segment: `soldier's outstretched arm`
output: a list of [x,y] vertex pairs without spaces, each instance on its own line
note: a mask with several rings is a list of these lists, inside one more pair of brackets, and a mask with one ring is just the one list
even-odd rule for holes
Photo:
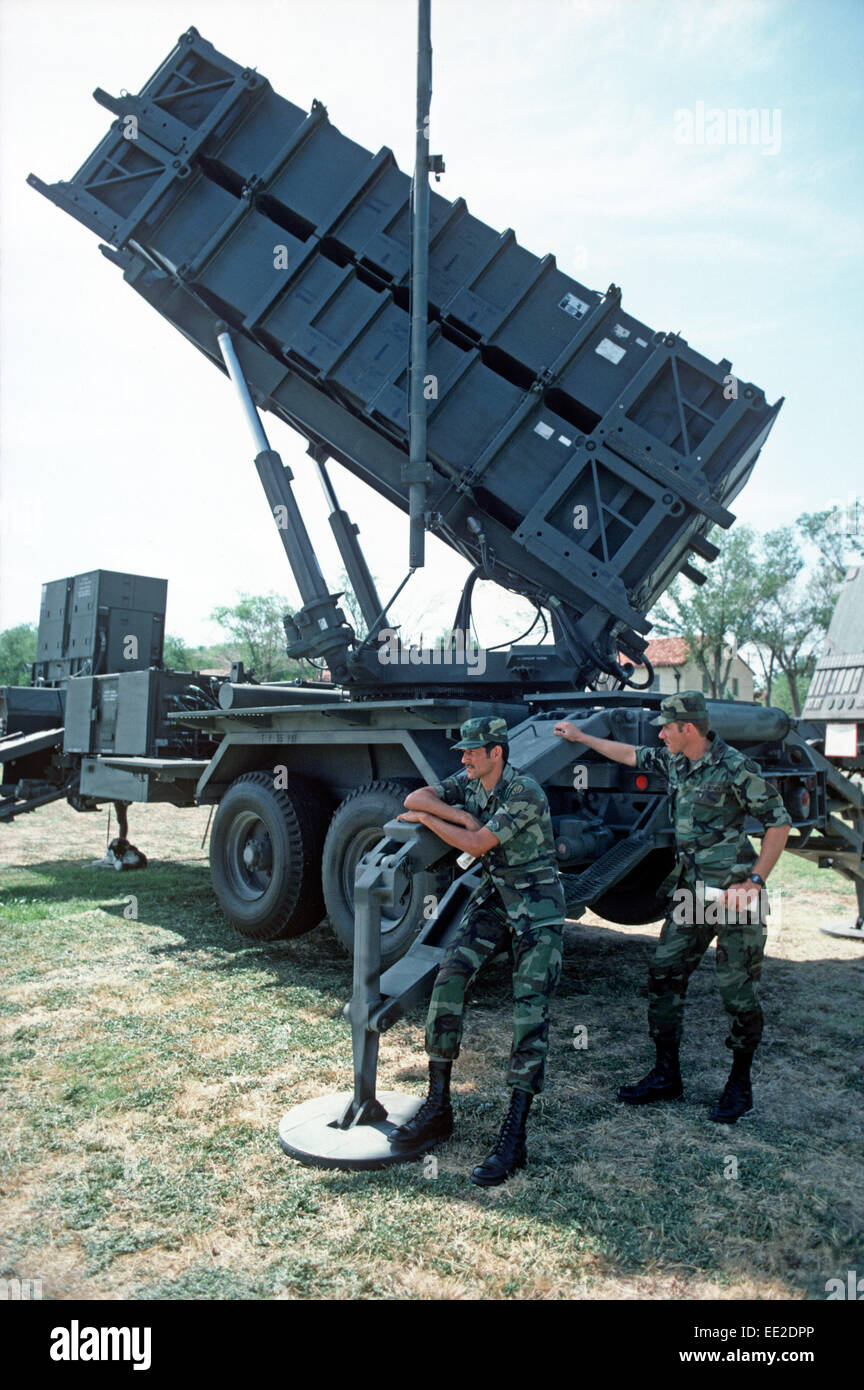
[[618,741],[597,738],[583,732],[578,725],[570,721],[562,720],[555,724],[554,734],[571,742],[581,743],[604,756],[621,764],[632,767],[636,766],[636,746]]

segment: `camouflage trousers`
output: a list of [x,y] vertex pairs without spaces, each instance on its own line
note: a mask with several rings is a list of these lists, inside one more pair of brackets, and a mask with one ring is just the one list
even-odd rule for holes
[[533,1094],[542,1092],[548,1046],[548,1006],[561,974],[563,921],[539,921],[526,908],[510,917],[496,891],[490,891],[480,902],[468,905],[456,939],[447,950],[435,981],[427,1017],[426,1050],[434,1058],[452,1060],[459,1056],[466,992],[484,965],[511,942],[513,958],[513,1034],[507,1080],[510,1087]]
[[726,1046],[739,1051],[751,1051],[760,1043],[763,1029],[763,1014],[756,994],[761,972],[767,928],[760,906],[749,921],[747,913],[721,912],[714,919],[708,903],[705,923],[676,920],[674,912],[664,922],[649,973],[649,1032],[653,1038],[672,1035],[678,1040],[682,1036],[685,994],[690,977],[702,959],[713,938],[717,935],[716,976],[729,1023]]

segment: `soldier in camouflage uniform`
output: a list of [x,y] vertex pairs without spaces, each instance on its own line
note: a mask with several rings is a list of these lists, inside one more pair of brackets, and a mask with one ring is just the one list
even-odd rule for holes
[[461,741],[453,746],[463,751],[464,771],[442,782],[408,794],[404,819],[419,820],[455,847],[481,857],[482,880],[469,899],[457,937],[447,951],[434,984],[427,1020],[426,1049],[430,1057],[430,1095],[417,1115],[390,1138],[393,1145],[417,1152],[452,1134],[452,1113],[449,1097],[450,1068],[460,1048],[466,991],[484,965],[509,942],[513,953],[513,1037],[507,1081],[512,1089],[511,1105],[494,1150],[471,1174],[478,1186],[496,1186],[525,1163],[525,1122],[533,1096],[543,1089],[548,1033],[548,1004],[560,977],[565,903],[557,867],[549,807],[544,791],[534,778],[516,771],[507,761],[508,731],[504,719],[489,717],[467,720],[461,727]]
[[[674,869],[659,890],[673,898],[673,906],[663,926],[649,974],[649,1029],[657,1050],[657,1065],[640,1082],[619,1088],[618,1099],[634,1105],[683,1096],[678,1056],[687,984],[713,938],[717,934],[717,978],[729,1022],[727,1045],[734,1052],[731,1073],[720,1101],[708,1113],[717,1122],[732,1123],[752,1108],[751,1061],[762,1035],[763,1017],[757,996],[767,927],[765,881],[784,847],[791,821],[778,792],[768,786],[757,764],[709,731],[706,702],[700,692],[683,692],[663,700],[656,720],[664,748],[642,747],[588,737],[564,721],[555,732],[585,744],[612,759],[663,777],[669,789],[678,852]],[[767,829],[758,859],[744,830],[748,813]]]

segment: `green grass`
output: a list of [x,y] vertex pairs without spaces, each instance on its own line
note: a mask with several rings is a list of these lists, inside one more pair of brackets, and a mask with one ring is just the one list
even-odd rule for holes
[[[686,1103],[634,1112],[614,1103],[615,1086],[640,1075],[651,1058],[645,1031],[645,973],[657,929],[600,928],[590,920],[568,928],[564,974],[553,1006],[548,1090],[531,1111],[528,1170],[497,1191],[475,1190],[465,1175],[490,1146],[502,1114],[510,1013],[510,969],[497,961],[476,991],[454,1080],[457,1133],[438,1153],[438,1176],[426,1179],[419,1163],[371,1174],[322,1171],[295,1165],[278,1148],[277,1123],[290,1104],[350,1087],[350,1030],[340,1011],[351,989],[351,965],[324,925],[297,942],[250,944],[224,922],[213,899],[196,829],[170,810],[138,810],[135,839],[167,846],[144,874],[117,875],[89,869],[79,818],[56,806],[43,844],[31,822],[18,865],[4,870],[0,938],[3,967],[0,1176],[0,1274],[42,1278],[46,1297],[230,1299],[321,1298],[824,1297],[825,1280],[861,1266],[863,1221],[858,1152],[861,948],[817,933],[815,920],[852,914],[851,886],[787,855],[772,882],[783,889],[782,926],[770,942],[762,989],[769,1029],[755,1068],[757,1114],[730,1130],[710,1125],[704,1114],[725,1079],[724,1020],[709,957],[691,983],[684,1049]],[[383,1037],[379,1075],[382,1089],[423,1090],[422,1008]],[[574,1025],[588,1027],[588,1049],[572,1047]]]

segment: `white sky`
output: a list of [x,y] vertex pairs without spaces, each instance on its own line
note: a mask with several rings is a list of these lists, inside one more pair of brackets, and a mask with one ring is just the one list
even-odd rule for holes
[[[858,421],[862,397],[862,2],[848,0],[433,0],[432,150],[443,154],[448,168],[437,190],[500,230],[512,225],[521,243],[596,289],[621,284],[624,307],[655,329],[679,330],[693,347],[787,401],[736,514],[764,528],[842,501],[862,486]],[[71,177],[108,128],[112,116],[91,99],[92,88],[139,90],[190,23],[231,58],[261,70],[278,92],[303,108],[322,99],[335,126],[373,151],[389,144],[405,171],[413,165],[416,6],[412,0],[152,1],[141,7],[110,0],[0,0],[0,214],[2,317],[0,460],[0,628],[38,618],[41,582],[98,567],[168,577],[168,629],[193,643],[221,637],[208,612],[243,591],[297,594],[252,463],[247,431],[229,384],[137,295],[98,251],[98,239],[25,185],[31,170],[48,182]],[[383,595],[390,596],[407,566],[407,519],[333,463],[337,494],[356,522]],[[425,573],[414,577],[396,611],[407,637],[432,636],[453,616],[466,565],[430,538]],[[765,145],[676,143],[674,112],[699,105],[766,111]],[[333,586],[340,569],[313,466],[299,437],[268,415],[270,441],[294,470],[300,503]],[[475,611],[482,642],[504,637],[501,592],[488,586]]]

